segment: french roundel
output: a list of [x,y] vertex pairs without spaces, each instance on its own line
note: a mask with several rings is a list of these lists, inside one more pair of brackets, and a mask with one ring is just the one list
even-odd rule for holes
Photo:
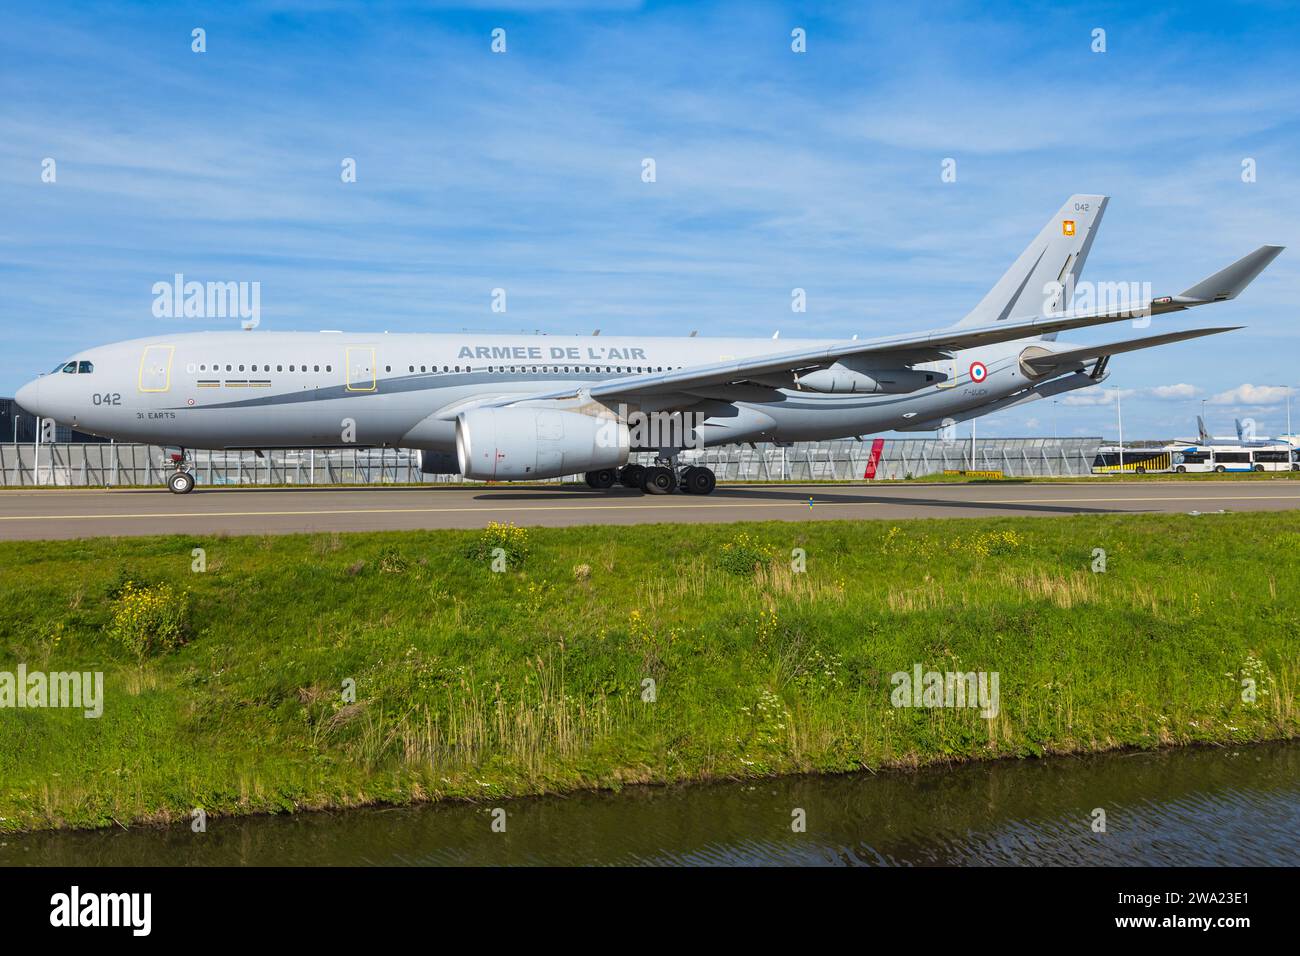
[[980,362],[973,362],[970,367],[970,376],[973,382],[980,383],[986,378],[988,373],[985,365]]

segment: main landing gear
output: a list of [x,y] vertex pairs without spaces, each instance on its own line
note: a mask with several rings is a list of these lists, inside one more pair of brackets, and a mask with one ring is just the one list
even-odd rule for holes
[[585,477],[588,487],[603,490],[620,483],[623,487],[639,489],[647,494],[662,495],[680,491],[687,494],[706,495],[712,493],[716,485],[716,478],[711,469],[701,466],[676,467],[672,459],[660,458],[652,465],[629,464],[617,470],[610,469],[588,472]]
[[179,453],[171,453],[170,459],[174,467],[173,473],[168,477],[167,484],[170,491],[175,494],[186,494],[193,490],[195,483],[195,478],[191,473],[185,470],[186,455],[183,448]]

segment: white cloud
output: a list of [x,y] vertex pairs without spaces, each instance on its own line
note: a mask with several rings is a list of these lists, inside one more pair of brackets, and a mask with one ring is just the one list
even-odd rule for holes
[[[1135,389],[1121,389],[1121,396],[1126,401],[1136,398],[1175,401],[1194,399],[1201,392],[1196,386],[1185,383],[1176,384],[1151,386]],[[1061,400],[1063,405],[1084,407],[1095,406],[1107,406],[1113,404],[1116,390],[1112,387],[1093,386],[1067,396]]]
[[1216,395],[1209,400],[1212,405],[1250,405],[1257,406],[1278,404],[1286,399],[1288,391],[1286,386],[1243,384],[1237,387]]
[[[1091,386],[1069,394],[1061,399],[1061,404],[1068,406],[1084,407],[1097,406],[1107,406],[1114,403],[1117,390],[1113,388],[1097,386]],[[1138,394],[1138,390],[1132,389],[1123,389],[1119,391],[1123,399],[1129,399]]]
[[1198,389],[1190,384],[1180,383],[1178,384],[1154,386],[1146,389],[1146,393],[1152,398],[1171,400],[1193,399],[1198,393]]

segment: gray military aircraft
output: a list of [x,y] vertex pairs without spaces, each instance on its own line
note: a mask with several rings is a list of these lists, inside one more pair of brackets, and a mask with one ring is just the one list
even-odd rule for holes
[[[582,473],[593,488],[627,485],[651,493],[710,494],[716,481],[710,469],[688,463],[687,449],[739,442],[791,442],[851,437],[887,430],[931,429],[1101,382],[1112,355],[1231,330],[1223,327],[1185,330],[1089,346],[1057,342],[1060,332],[1167,313],[1235,298],[1282,250],[1266,245],[1180,294],[1080,311],[1072,297],[1108,200],[1104,195],[1074,195],[1062,206],[981,302],[955,326],[860,340],[410,334],[223,332],[169,334],[92,348],[71,357],[20,390],[16,398],[27,410],[86,432],[173,449],[168,488],[179,494],[193,489],[186,448],[400,447],[418,450],[425,473],[460,473],[473,480],[528,480]],[[631,450],[655,450],[654,465],[628,464]]]

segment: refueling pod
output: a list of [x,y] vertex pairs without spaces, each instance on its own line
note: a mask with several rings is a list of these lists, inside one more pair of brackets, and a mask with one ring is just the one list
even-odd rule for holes
[[849,363],[837,362],[829,367],[798,375],[797,381],[800,387],[807,390],[826,393],[869,393],[900,394],[909,393],[947,380],[947,375],[939,371],[907,368],[854,368]]
[[600,418],[573,412],[527,407],[474,408],[461,414],[456,420],[456,449],[460,471],[467,478],[475,480],[524,480],[550,478],[620,467],[627,462],[630,449],[628,425],[614,418]]

